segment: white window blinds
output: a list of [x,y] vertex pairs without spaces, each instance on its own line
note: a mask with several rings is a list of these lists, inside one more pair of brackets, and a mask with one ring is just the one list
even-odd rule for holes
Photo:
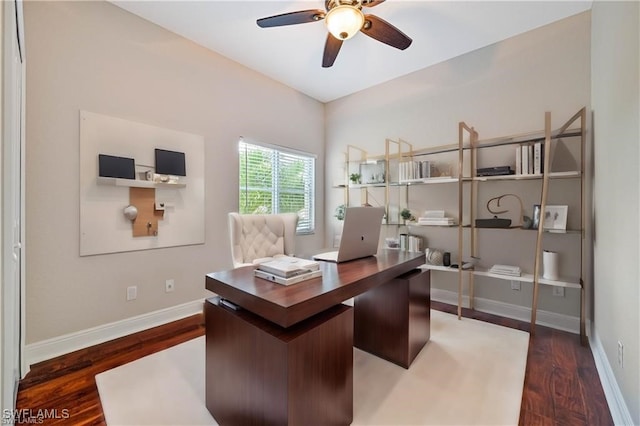
[[299,218],[297,233],[313,233],[315,226],[314,210],[315,166],[315,157],[311,155],[287,150],[282,148],[276,148],[253,144],[240,139],[239,146],[239,212],[246,214],[269,214],[295,212]]

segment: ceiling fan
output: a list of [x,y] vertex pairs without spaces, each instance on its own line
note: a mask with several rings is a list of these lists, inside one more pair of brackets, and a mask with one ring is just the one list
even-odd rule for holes
[[386,0],[325,0],[325,10],[316,9],[293,12],[257,19],[257,25],[264,28],[290,25],[320,21],[324,19],[329,32],[325,44],[322,67],[327,68],[333,65],[342,45],[343,41],[352,37],[359,31],[370,37],[400,50],[404,50],[411,45],[412,39],[394,26],[379,17],[369,14],[365,15],[362,11],[362,7],[375,7]]

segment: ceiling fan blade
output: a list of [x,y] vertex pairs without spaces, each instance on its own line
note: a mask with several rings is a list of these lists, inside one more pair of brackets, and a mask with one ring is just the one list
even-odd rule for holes
[[324,48],[322,67],[325,68],[331,67],[333,65],[342,45],[343,41],[334,37],[329,33],[325,45],[325,50]]
[[361,4],[364,7],[374,7],[384,2],[386,0],[363,0]]
[[324,19],[326,14],[323,10],[306,10],[287,13],[259,19],[256,22],[259,27],[264,28],[282,26],[314,22]]
[[401,50],[404,50],[410,46],[413,40],[397,28],[384,20],[374,15],[365,15],[365,23],[361,31],[365,34],[381,42]]

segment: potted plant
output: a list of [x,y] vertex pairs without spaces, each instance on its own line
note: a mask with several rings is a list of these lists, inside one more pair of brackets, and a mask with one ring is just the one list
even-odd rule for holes
[[361,174],[359,173],[354,173],[350,174],[350,179],[353,184],[359,184],[361,181]]
[[406,222],[415,220],[415,218],[410,209],[406,208],[404,208],[400,213],[400,215],[405,222],[406,224]]

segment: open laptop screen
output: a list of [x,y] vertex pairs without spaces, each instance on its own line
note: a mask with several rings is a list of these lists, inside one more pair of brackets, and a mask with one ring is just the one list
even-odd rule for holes
[[384,215],[384,207],[350,207],[346,209],[342,236],[340,242],[339,250],[331,252],[315,255],[313,259],[337,262],[342,262],[361,258],[377,254],[382,220]]

